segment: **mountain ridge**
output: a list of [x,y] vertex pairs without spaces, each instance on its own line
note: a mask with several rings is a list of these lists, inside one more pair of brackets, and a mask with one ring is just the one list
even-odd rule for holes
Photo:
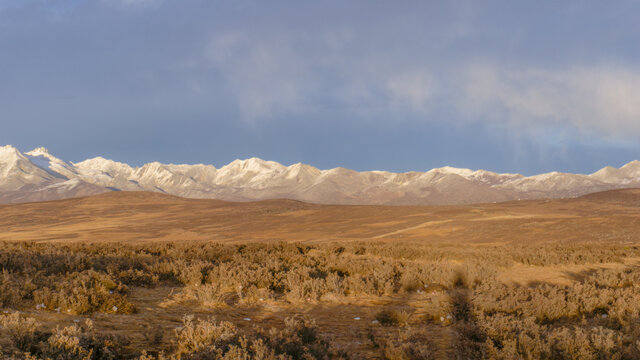
[[289,166],[255,157],[232,162],[219,168],[204,164],[167,164],[153,162],[137,167],[98,156],[77,163],[67,162],[52,155],[46,148],[40,147],[23,154],[12,145],[0,146],[0,203],[52,200],[96,194],[113,190],[134,191],[153,191],[190,198],[207,198],[234,201],[245,201],[284,198],[309,202],[331,204],[443,205],[502,201],[526,199],[574,197],[600,191],[636,187],[640,187],[640,161],[632,161],[619,168],[607,166],[591,174],[577,174],[553,172],[529,176],[445,166],[422,172],[414,171],[399,173],[384,171],[357,171],[340,167],[322,170],[310,165],[298,163]]

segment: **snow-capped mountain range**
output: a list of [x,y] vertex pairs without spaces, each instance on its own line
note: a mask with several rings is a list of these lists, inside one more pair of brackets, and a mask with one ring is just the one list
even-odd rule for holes
[[483,170],[474,170],[445,167],[422,172],[393,173],[382,171],[359,172],[343,168],[324,170],[300,163],[289,166],[256,158],[234,161],[220,168],[209,165],[174,165],[155,162],[136,167],[99,157],[76,163],[66,162],[50,154],[46,148],[39,148],[23,153],[11,145],[0,147],[0,203],[50,200],[89,195],[110,191],[153,191],[191,198],[210,198],[235,201],[241,201],[283,198],[330,204],[404,204],[425,205],[491,202],[524,199],[570,197],[611,189],[640,187],[640,161],[633,161],[620,168],[607,167],[588,175],[553,172],[528,177],[518,174],[501,174]]

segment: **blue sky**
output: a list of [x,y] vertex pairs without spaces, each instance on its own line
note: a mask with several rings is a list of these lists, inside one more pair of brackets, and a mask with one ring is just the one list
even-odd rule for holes
[[223,165],[235,159],[255,156],[288,164],[303,162],[322,168],[341,166],[358,170],[422,171],[445,165],[529,174],[555,170],[588,173],[607,165],[619,166],[640,156],[640,1],[355,1],[73,0],[0,0],[0,144],[11,144],[25,150],[44,145],[62,159],[77,161],[99,155],[136,165],[151,161]]

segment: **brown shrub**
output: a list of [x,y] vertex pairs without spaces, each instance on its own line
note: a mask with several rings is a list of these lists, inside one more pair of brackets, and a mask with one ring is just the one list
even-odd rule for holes
[[268,331],[259,329],[253,334],[242,335],[234,325],[228,322],[218,322],[199,319],[196,323],[192,315],[184,318],[182,327],[176,329],[176,351],[174,356],[179,359],[312,359],[345,358],[345,355],[331,348],[328,342],[322,339],[318,334],[314,323],[308,320],[296,318],[286,318],[284,329],[280,330],[272,329]]
[[23,318],[17,311],[9,315],[0,317],[0,324],[7,333],[15,347],[21,351],[28,352],[34,349],[42,338],[42,334],[37,331],[39,323],[33,318]]
[[95,312],[127,314],[132,312],[136,309],[126,298],[127,288],[123,285],[116,282],[108,275],[99,273],[91,270],[80,273],[73,273],[62,279],[51,281],[52,287],[45,286],[33,292],[34,301],[38,304],[44,304],[47,310],[55,310],[75,314],[87,314]]
[[403,327],[408,325],[408,322],[411,316],[411,313],[404,311],[399,311],[390,309],[388,310],[382,310],[376,314],[375,318],[381,325],[390,326]]

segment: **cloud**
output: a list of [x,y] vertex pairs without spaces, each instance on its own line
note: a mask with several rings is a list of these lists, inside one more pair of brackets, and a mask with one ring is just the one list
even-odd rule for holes
[[414,71],[408,71],[397,74],[392,74],[386,82],[386,86],[392,102],[400,106],[408,105],[414,109],[424,112],[429,110],[429,104],[435,92],[433,77],[425,70],[418,69]]
[[226,33],[213,38],[206,48],[206,56],[213,66],[218,69],[235,95],[239,109],[246,119],[252,122],[279,114],[295,112],[303,105],[309,87],[313,85],[313,79],[309,79],[307,66],[298,53],[292,48],[290,43],[282,38],[274,37],[266,39],[254,39],[240,33]]
[[522,128],[536,128],[552,126],[574,128],[585,134],[593,134],[613,138],[640,138],[640,71],[616,66],[585,66],[551,70],[542,68],[504,69],[496,65],[469,66],[463,75],[462,88],[462,109],[470,119],[479,115]]
[[409,111],[423,114],[429,112],[436,89],[433,77],[424,66],[403,67],[385,54],[374,53],[369,55],[348,49],[354,37],[348,32],[333,31],[313,37],[314,48],[310,54],[308,49],[309,35],[274,34],[262,35],[232,32],[215,35],[205,49],[207,61],[222,75],[235,98],[240,112],[246,121],[253,123],[284,115],[304,115],[321,108],[336,108],[365,117],[377,113],[392,113],[399,110],[405,113]]

